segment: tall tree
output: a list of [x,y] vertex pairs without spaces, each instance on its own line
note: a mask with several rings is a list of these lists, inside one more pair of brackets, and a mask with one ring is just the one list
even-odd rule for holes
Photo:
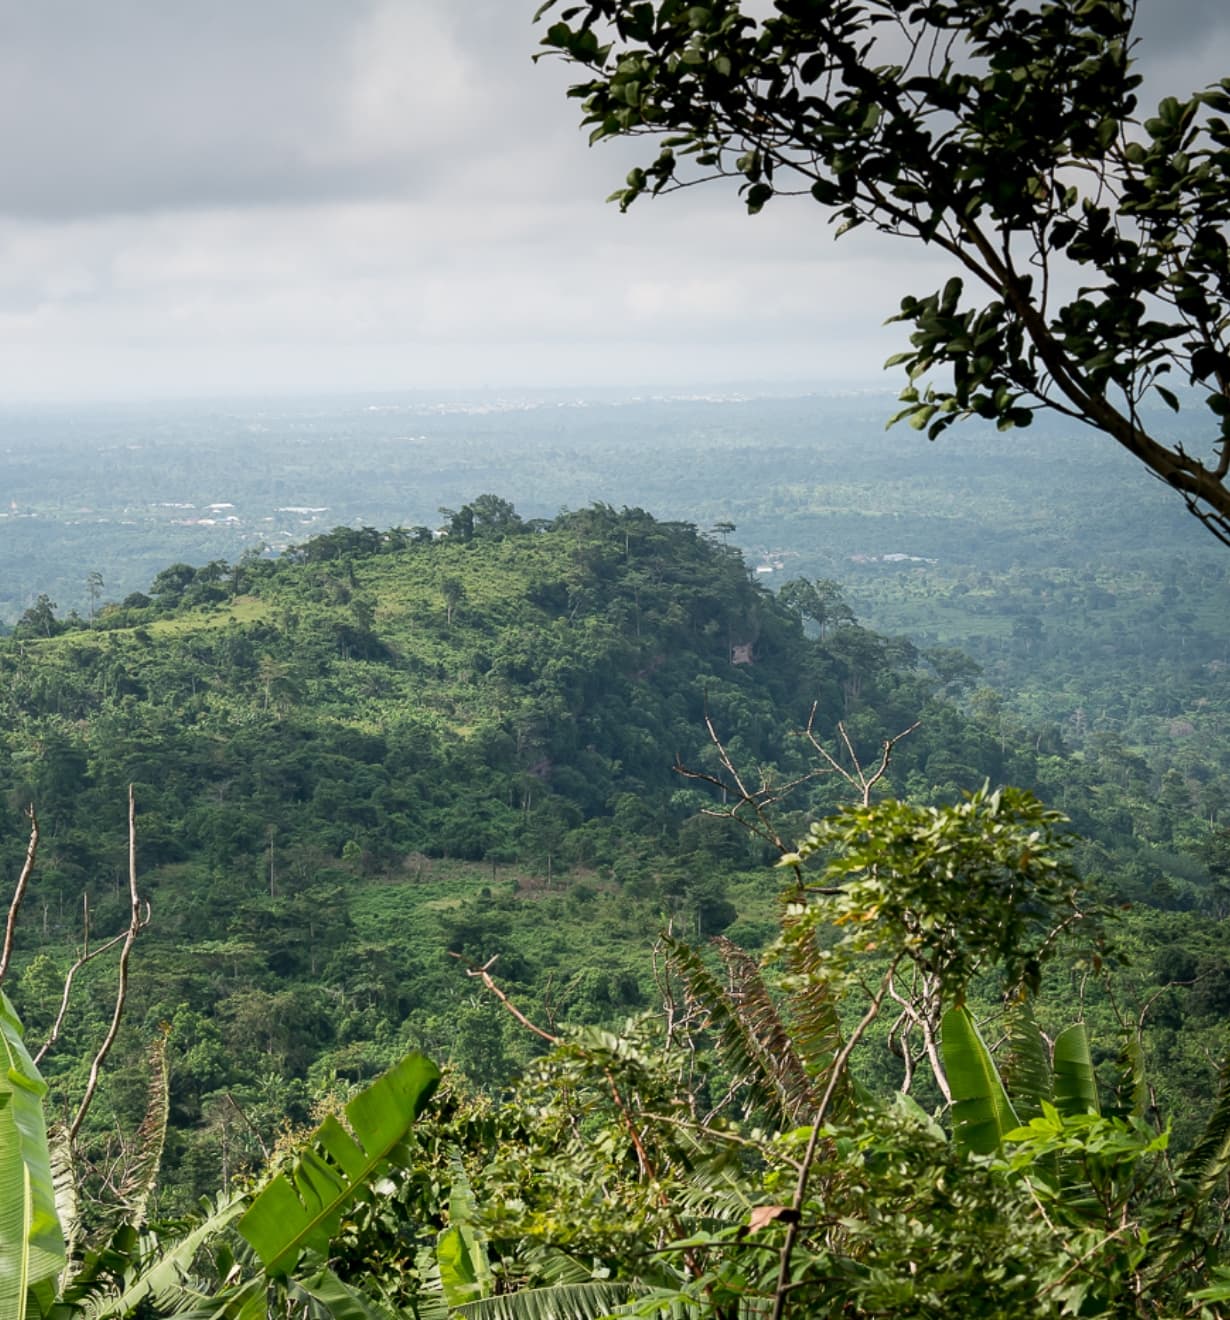
[[[929,0],[776,0],[772,17],[755,17],[734,0],[688,5],[675,0],[589,0],[566,8],[545,32],[544,45],[585,69],[588,80],[573,87],[592,140],[641,134],[662,135],[657,154],[613,195],[624,209],[643,194],[668,191],[708,178],[734,178],[750,213],[782,195],[808,193],[846,230],[864,225],[944,251],[958,271],[939,292],[902,298],[898,319],[912,324],[911,349],[890,360],[910,372],[902,416],[934,438],[958,419],[976,414],[1011,429],[1044,408],[1103,431],[1179,492],[1190,510],[1223,542],[1230,543],[1230,249],[1224,235],[1230,204],[1230,78],[1183,100],[1168,96],[1143,124],[1134,119],[1133,0]],[[1207,440],[1190,453],[1185,439],[1157,424],[1146,407],[1155,396],[1176,413],[1191,405],[1206,407]],[[969,279],[984,288],[983,300],[965,294]]]

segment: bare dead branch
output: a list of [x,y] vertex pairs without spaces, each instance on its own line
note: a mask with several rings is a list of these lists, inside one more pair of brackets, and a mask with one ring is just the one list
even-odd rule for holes
[[260,1148],[264,1159],[268,1162],[271,1153],[261,1134],[249,1116],[236,1100],[229,1090],[225,1094],[225,1099],[238,1115],[241,1120],[254,1137]]
[[88,950],[88,894],[85,898],[86,908],[86,930],[82,953],[69,969],[65,977],[60,1007],[49,1035],[35,1056],[33,1061],[37,1066],[58,1040],[68,1011],[72,988],[77,972],[89,962],[107,952],[121,942],[126,937],[126,932],[122,932],[94,950]]
[[870,806],[872,791],[875,785],[888,771],[894,749],[899,742],[918,729],[922,721],[916,721],[900,733],[883,741],[879,763],[870,773],[865,769],[853,745],[844,721],[840,721],[837,726],[838,734],[847,751],[853,770],[847,770],[827,749],[815,734],[814,723],[818,704],[814,702],[803,734],[833,772],[840,775],[860,796],[862,806]]
[[497,954],[480,967],[470,963],[459,953],[450,950],[450,956],[465,964],[467,977],[481,980],[484,986],[522,1026],[554,1046],[560,1045],[560,1038],[533,1022],[515,1006],[505,992],[499,988],[490,973],[490,969],[498,959]]
[[9,908],[6,922],[3,949],[0,955],[0,982],[4,979],[10,965],[17,919],[37,857],[39,838],[39,826],[34,804],[30,803],[25,811],[30,823],[30,832],[25,861],[18,879]]
[[128,927],[124,934],[117,971],[117,985],[114,1009],[110,1026],[92,1061],[86,1089],[68,1132],[70,1142],[75,1140],[96,1092],[102,1067],[118,1034],[127,998],[131,949],[136,939],[148,922],[148,907],[143,908],[137,884],[135,806],[134,789],[130,783],[128,794],[128,860],[130,911]]

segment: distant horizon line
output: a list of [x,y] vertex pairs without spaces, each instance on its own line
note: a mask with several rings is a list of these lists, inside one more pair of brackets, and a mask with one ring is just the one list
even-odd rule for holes
[[0,413],[92,409],[157,409],[175,407],[215,407],[236,404],[343,401],[375,408],[404,399],[419,404],[477,401],[526,407],[546,402],[558,404],[665,402],[736,402],[763,399],[896,397],[897,386],[861,381],[840,385],[831,381],[746,379],[725,381],[680,381],[676,383],[483,385],[423,387],[355,387],[288,389],[243,389],[163,395],[107,395],[60,398],[34,395],[9,399],[0,394]]

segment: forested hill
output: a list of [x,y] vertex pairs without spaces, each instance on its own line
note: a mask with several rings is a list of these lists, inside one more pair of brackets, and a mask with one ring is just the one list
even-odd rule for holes
[[[214,1186],[220,1154],[307,1112],[312,1087],[370,1075],[413,1043],[461,1066],[480,1084],[503,1082],[528,1044],[478,1003],[448,950],[483,960],[499,953],[501,974],[529,1006],[566,1021],[612,1021],[653,999],[648,943],[667,920],[702,936],[722,929],[753,948],[773,932],[773,879],[762,844],[703,811],[718,799],[674,765],[721,774],[705,716],[754,784],[790,781],[815,768],[805,724],[834,749],[838,720],[868,762],[886,739],[922,722],[897,748],[883,789],[916,800],[948,800],[987,781],[1015,783],[1080,808],[1094,863],[1115,891],[1183,907],[1212,901],[1207,867],[1191,855],[1163,876],[1159,848],[1179,849],[1196,827],[1179,806],[1168,811],[1148,773],[1109,780],[1044,737],[1006,738],[1000,720],[960,713],[953,701],[973,675],[950,650],[922,657],[911,644],[862,629],[832,583],[798,583],[777,598],[755,583],[737,550],[691,526],[601,505],[528,523],[496,496],[482,496],[452,514],[448,533],[338,529],[277,558],[166,568],[144,593],[65,624],[41,601],[0,646],[0,784],[5,800],[3,866],[11,885],[25,852],[24,804],[36,803],[42,828],[40,863],[19,931],[18,1000],[32,1038],[48,1030],[80,932],[83,895],[96,942],[126,920],[126,787],[135,785],[142,893],[152,901],[152,925],[141,938],[118,1081],[108,1090],[124,1124],[140,1118],[146,1044],[160,1021],[171,1022],[175,1180],[185,1193]],[[108,1010],[105,992],[80,1009],[44,1066],[54,1088],[77,1089]],[[837,775],[813,777],[782,807],[785,837],[851,794]]]
[[[281,558],[163,570],[146,595],[101,608],[93,625],[70,628],[29,610],[0,659],[5,679],[6,788],[14,802],[35,800],[57,852],[47,874],[77,887],[102,820],[117,816],[127,782],[136,784],[146,865],[194,861],[227,868],[266,856],[271,829],[283,851],[300,843],[387,869],[410,851],[467,859],[533,860],[553,849],[566,861],[608,860],[621,802],[634,797],[637,811],[676,820],[674,762],[705,763],[705,711],[745,765],[799,766],[804,753],[796,734],[818,701],[817,726],[827,737],[844,717],[863,750],[917,720],[941,683],[921,672],[914,648],[867,633],[841,609],[821,640],[807,639],[801,615],[753,583],[739,553],[683,525],[601,506],[526,525],[503,501],[484,496],[454,516],[451,536],[339,529]],[[948,792],[1009,774],[1032,781],[1032,765],[1004,769],[1002,750],[988,737],[972,751],[954,747],[948,730],[911,739],[893,766],[898,789],[921,774],[917,787]]]

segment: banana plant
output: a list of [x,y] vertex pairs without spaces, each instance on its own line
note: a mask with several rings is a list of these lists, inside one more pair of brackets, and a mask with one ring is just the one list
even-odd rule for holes
[[[345,1213],[389,1164],[405,1156],[405,1139],[439,1083],[439,1069],[419,1053],[412,1053],[352,1099],[345,1110],[348,1130],[331,1114],[305,1141],[293,1162],[257,1191],[221,1198],[190,1231],[167,1243],[129,1223],[120,1225],[106,1244],[89,1252],[68,1287],[55,1297],[53,1277],[63,1265],[63,1249],[50,1250],[58,1236],[44,1134],[41,1152],[34,1148],[26,1183],[42,1184],[42,1219],[26,1225],[26,1237],[41,1248],[42,1256],[29,1249],[28,1258],[41,1263],[37,1277],[28,1268],[29,1284],[37,1284],[38,1313],[48,1320],[120,1320],[150,1307],[171,1315],[253,1320],[266,1314],[270,1290],[340,1320],[392,1320],[393,1311],[338,1278],[323,1262]],[[199,1254],[220,1252],[233,1262],[223,1241],[233,1224],[261,1262],[257,1269],[234,1269],[247,1277],[212,1294],[194,1266]],[[18,1072],[12,1065],[21,1037],[5,998],[4,1038],[10,1052],[9,1086]],[[11,1187],[0,1206],[0,1233],[9,1233],[7,1220],[21,1200]],[[30,1080],[23,1083],[34,1103],[26,1117],[42,1122],[41,1095]],[[0,1271],[21,1255],[7,1248],[17,1236],[0,1238]],[[25,1317],[4,1295],[0,1300],[0,1317]],[[0,1138],[5,1132],[3,1121],[13,1104],[0,1104]]]
[[547,1248],[548,1259],[538,1261],[547,1284],[497,1295],[487,1241],[479,1223],[479,1210],[458,1153],[450,1159],[449,1225],[437,1236],[436,1261],[441,1292],[452,1320],[594,1320],[619,1313],[646,1290],[634,1283],[594,1278],[592,1272],[564,1252]]
[[1059,1034],[1048,1056],[1045,1042],[1031,1016],[1023,1012],[1015,1022],[1010,1037],[1009,1071],[1018,1097],[1019,1111],[968,1009],[961,1005],[947,1010],[941,1024],[943,1060],[952,1094],[953,1143],[973,1154],[991,1155],[1000,1149],[1006,1137],[1049,1106],[1062,1117],[1101,1113],[1085,1024],[1075,1023]]
[[0,1315],[7,1320],[24,1320],[32,1303],[36,1314],[47,1313],[54,1301],[56,1279],[65,1266],[66,1251],[57,1211],[43,1105],[46,1088],[24,1044],[21,1024],[8,998],[0,991],[0,1130]]
[[[258,1256],[263,1268],[210,1300],[210,1314],[230,1320],[247,1320],[264,1314],[269,1287],[335,1316],[365,1320],[391,1316],[391,1310],[340,1280],[324,1263],[331,1241],[340,1229],[343,1215],[391,1162],[403,1162],[405,1140],[439,1083],[439,1068],[415,1051],[353,1098],[344,1109],[350,1132],[332,1114],[312,1133],[289,1168],[276,1174],[248,1204],[236,1228]],[[311,1261],[310,1273],[295,1276],[304,1257]]]

